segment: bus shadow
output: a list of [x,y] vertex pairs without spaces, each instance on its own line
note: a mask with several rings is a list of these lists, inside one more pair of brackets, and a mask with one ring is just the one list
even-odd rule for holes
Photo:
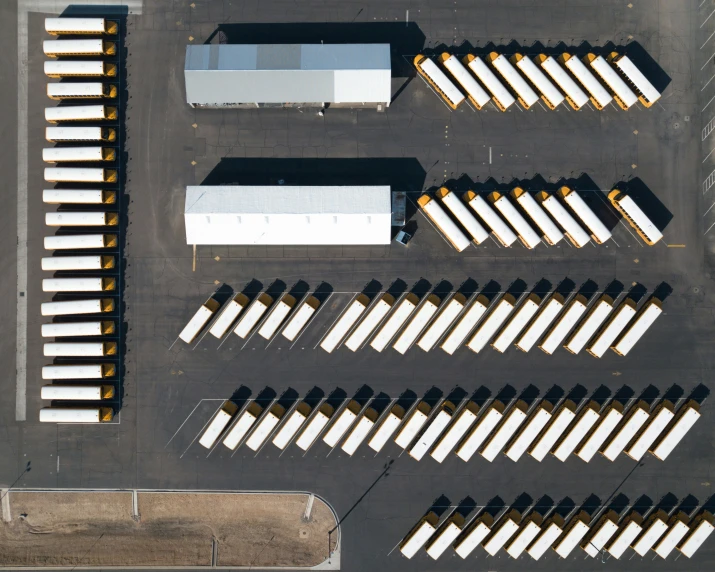
[[673,214],[667,208],[640,178],[636,177],[627,181],[620,181],[614,186],[632,198],[635,203],[640,207],[643,212],[662,233],[673,218]]

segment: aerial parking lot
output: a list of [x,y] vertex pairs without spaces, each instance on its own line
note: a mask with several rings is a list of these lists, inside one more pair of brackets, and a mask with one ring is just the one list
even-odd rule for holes
[[[715,252],[715,5],[711,0],[441,3],[109,0],[90,7],[60,1],[4,3],[0,8],[0,123],[6,143],[0,162],[8,184],[0,231],[1,300],[6,332],[0,354],[8,365],[3,381],[0,485],[18,495],[44,489],[313,492],[333,509],[339,526],[326,525],[328,507],[299,531],[326,537],[304,561],[348,570],[710,570],[715,565],[715,540],[706,537],[715,511],[712,467],[713,254]],[[101,80],[117,89],[96,122],[113,153],[98,184],[46,181],[46,171],[71,145],[45,128],[84,124],[46,121],[69,106],[47,97],[47,84],[73,83],[46,77],[45,17],[102,17],[117,22],[116,53],[105,55],[118,74]],[[455,82],[456,98],[464,96],[455,62],[489,88],[475,69],[470,54],[497,71],[489,57],[629,54],[662,95],[648,107],[641,99],[626,110],[589,93],[578,111],[569,100],[552,107],[547,97],[528,104],[511,83],[504,92],[515,101],[508,105],[490,92],[483,106],[470,97],[452,106],[428,60]],[[219,65],[219,48],[243,45],[236,53],[269,71],[331,66],[314,55],[332,44],[389,44],[366,57],[364,93],[389,86],[389,100],[357,106],[283,104],[202,107],[193,97],[219,97],[215,88],[202,78],[187,97],[186,46],[197,47],[192,67]],[[39,410],[64,400],[60,369],[43,367],[98,362],[112,370],[101,370],[103,424],[40,423]],[[60,269],[47,248],[66,248],[58,237],[73,234],[66,220],[104,210],[113,223],[79,229],[107,248]],[[40,305],[80,298],[61,279],[100,275],[102,294],[94,297],[112,301],[110,311],[68,321]],[[168,565],[291,565],[265,539],[269,558],[243,560],[244,549],[223,562],[212,557],[211,534],[198,539]],[[303,189],[352,187],[338,215],[327,209],[306,215],[299,210]],[[5,536],[22,545],[17,524],[32,525],[37,500],[2,503]],[[266,226],[291,214],[317,233],[286,233],[285,226],[247,238],[235,228],[258,214]],[[94,349],[50,342],[86,342],[55,325],[92,321],[104,334]],[[627,218],[625,196],[639,205],[659,235],[652,246]],[[98,206],[67,206],[63,201],[73,189],[99,189]],[[236,240],[214,244],[218,216],[231,217]],[[269,187],[261,198],[224,199],[238,188]],[[641,337],[615,319],[639,321],[651,307]],[[275,196],[298,197],[294,211],[276,209]],[[14,547],[0,566],[25,564]],[[212,524],[194,504],[191,523]],[[507,229],[501,235],[476,196]],[[100,567],[122,563],[97,557],[86,562]],[[74,555],[59,554],[57,565],[75,565]],[[255,43],[285,46],[274,50],[244,48]],[[369,214],[363,231],[349,217]],[[372,229],[392,217],[389,233]],[[566,197],[573,190],[586,210]]]

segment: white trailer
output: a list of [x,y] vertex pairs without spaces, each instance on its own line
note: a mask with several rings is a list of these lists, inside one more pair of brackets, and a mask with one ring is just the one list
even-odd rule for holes
[[615,535],[618,530],[618,514],[613,510],[609,510],[607,514],[602,517],[599,522],[591,528],[591,532],[587,539],[582,542],[581,547],[587,554],[593,558],[597,557],[601,552],[609,540]]
[[371,301],[365,294],[359,294],[349,305],[337,321],[333,325],[331,329],[321,342],[319,346],[330,354],[340,343],[364,312]]
[[470,241],[467,237],[446,213],[442,207],[433,198],[426,194],[419,197],[417,202],[426,216],[443,235],[447,240],[458,252],[461,252],[470,246]]
[[675,416],[673,403],[665,399],[656,409],[651,416],[648,423],[645,425],[635,440],[624,452],[633,459],[639,461],[646,453],[672,420]]
[[49,34],[53,35],[72,34],[70,35],[91,34],[102,34],[115,35],[118,31],[118,23],[100,18],[84,18],[63,17],[59,18],[45,18],[45,29]]
[[116,98],[117,94],[117,89],[116,85],[97,82],[75,83],[62,82],[64,83],[47,83],[47,94],[49,98],[54,100],[71,99],[83,99],[88,98],[92,99],[101,98]]
[[503,421],[481,451],[481,455],[490,462],[493,462],[499,453],[503,450],[522,424],[526,421],[527,417],[528,406],[525,402],[518,400],[513,407],[504,417]]
[[532,195],[520,187],[516,187],[511,191],[511,195],[514,199],[529,216],[541,231],[544,238],[549,245],[555,245],[563,239],[564,235],[537,202]]
[[542,401],[537,408],[531,415],[529,419],[507,449],[505,453],[512,461],[517,462],[541,433],[552,417],[552,405],[547,401]]
[[658,510],[655,514],[651,515],[644,526],[644,532],[632,546],[634,550],[639,556],[644,557],[652,549],[655,544],[663,535],[668,530],[667,515],[664,510]]
[[541,527],[537,524],[536,520],[541,520],[534,517],[537,515],[533,515],[532,519],[522,525],[519,531],[506,548],[506,552],[514,559],[518,559],[521,555],[541,531]]
[[88,364],[84,365],[59,365],[43,366],[42,371],[42,380],[60,380],[83,379],[102,379],[114,376],[116,372],[114,364]]
[[85,278],[63,278],[43,279],[42,288],[44,292],[89,292],[112,291],[116,289],[116,282],[114,278],[105,278],[99,277],[93,278],[87,277]]
[[420,521],[400,543],[400,551],[406,558],[411,559],[425,544],[436,531],[436,526],[439,518],[432,510],[428,514],[423,517]]
[[323,437],[323,441],[331,448],[335,447],[350,428],[358,417],[362,408],[356,401],[351,400],[341,412]]
[[540,66],[563,91],[569,104],[574,110],[578,110],[586,104],[589,100],[588,96],[568,74],[561,66],[556,59],[551,56],[540,54],[534,58],[534,62]]
[[519,101],[525,109],[528,109],[538,101],[539,97],[524,79],[520,75],[505,56],[494,52],[487,54],[487,59],[491,64],[511,87],[513,91],[517,94]]
[[400,448],[405,449],[410,445],[427,421],[432,408],[428,403],[421,401],[409,415],[404,425],[395,438],[395,442]]
[[542,309],[534,320],[521,337],[516,344],[517,348],[524,352],[528,352],[541,337],[562,310],[564,303],[564,298],[560,293],[555,292],[546,303],[542,304]]
[[495,191],[488,195],[488,199],[493,205],[505,218],[516,232],[523,245],[528,249],[533,249],[541,242],[540,238],[526,220],[516,209],[507,196]]
[[633,516],[631,520],[622,525],[617,535],[606,548],[610,555],[616,559],[619,559],[631,545],[642,531],[642,527],[637,520],[641,518]]
[[582,62],[575,56],[565,53],[558,58],[581,84],[590,95],[590,100],[598,110],[601,110],[611,102],[613,98],[610,95],[596,78]]
[[44,257],[41,260],[41,270],[48,271],[75,270],[105,270],[114,268],[115,264],[115,257],[110,255],[109,256],[101,255],[89,255],[85,256],[66,256]]
[[465,97],[461,92],[435,63],[429,57],[422,55],[418,55],[414,58],[413,62],[419,74],[425,78],[428,82],[452,109],[456,109],[464,101]]
[[594,400],[584,406],[577,419],[573,424],[557,446],[553,452],[555,457],[564,462],[600,419],[599,411],[600,407]]
[[235,450],[256,422],[263,411],[263,408],[253,400],[238,417],[236,421],[229,430],[222,443],[233,452]]
[[454,449],[465,434],[475,422],[480,408],[475,402],[470,400],[459,412],[455,419],[454,423],[449,427],[448,431],[444,434],[430,454],[437,462],[442,463],[449,453]]
[[41,399],[46,400],[85,401],[95,401],[111,399],[115,396],[114,386],[108,385],[46,385],[41,388]]
[[[63,127],[46,127],[46,140],[50,142],[73,142],[96,141],[104,141],[111,142],[116,140],[116,132],[114,128],[94,127]],[[58,151],[43,149],[43,160],[48,161],[81,161],[90,160],[94,161],[111,160],[114,159],[105,159],[104,155],[100,153],[98,158],[86,158],[81,155],[79,159],[67,158],[65,149],[75,149],[73,148],[56,148]],[[45,153],[45,151],[53,151],[53,153]]]
[[431,420],[429,424],[413,445],[409,451],[409,455],[415,460],[420,461],[451,422],[455,407],[451,402],[445,401],[440,407],[439,411]]
[[61,342],[51,343],[44,343],[43,354],[46,357],[99,357],[112,355],[116,355],[117,351],[117,346],[116,342]]
[[466,559],[477,546],[488,536],[491,531],[490,527],[493,523],[493,518],[489,513],[483,512],[478,516],[469,524],[461,538],[454,546],[455,551],[461,558]]
[[528,79],[531,83],[541,94],[542,99],[550,109],[554,110],[564,101],[564,97],[556,87],[536,65],[529,58],[517,53],[512,56],[510,60]]
[[473,330],[486,311],[490,301],[484,295],[478,295],[471,304],[460,320],[441,344],[440,347],[451,356],[462,345],[467,337]]
[[420,299],[413,293],[408,293],[401,301],[370,343],[370,347],[381,353],[387,346],[417,307]]
[[623,418],[623,406],[617,402],[613,402],[607,409],[607,411],[601,416],[601,420],[576,453],[577,456],[587,463],[594,457],[608,437],[612,433]]
[[655,457],[664,461],[700,417],[699,406],[697,402],[692,400],[681,407],[674,420],[659,439],[655,446],[650,451]]
[[715,528],[712,523],[714,517],[707,511],[698,516],[691,527],[688,535],[681,544],[677,547],[681,554],[691,559],[694,554],[702,545],[705,541],[712,533]]
[[564,231],[565,235],[576,248],[581,248],[590,242],[590,236],[579,224],[554,195],[550,194],[544,191],[537,194],[537,199],[541,204],[551,215],[561,227]]
[[413,317],[394,343],[393,348],[400,353],[404,355],[427,326],[438,310],[441,300],[439,296],[431,293],[415,313]]
[[108,407],[98,407],[84,408],[76,407],[72,408],[68,407],[51,407],[47,408],[42,408],[39,413],[39,422],[64,423],[96,423],[111,422],[113,418],[113,409]]
[[397,404],[392,407],[390,411],[380,422],[376,431],[367,445],[377,453],[379,453],[387,442],[397,430],[401,424],[405,414],[404,408]]
[[273,431],[278,425],[285,414],[286,410],[282,405],[275,403],[268,412],[264,414],[251,434],[248,438],[245,443],[247,447],[256,452],[260,449],[263,444],[269,437]]
[[427,554],[436,561],[443,553],[446,549],[450,547],[457,538],[461,534],[465,519],[460,513],[454,512],[434,536],[430,540],[426,548]]
[[214,417],[210,422],[199,440],[200,445],[208,449],[212,447],[228,425],[232,418],[238,410],[238,406],[234,403],[226,400]]
[[484,228],[471,213],[460,199],[451,191],[442,186],[435,194],[440,198],[442,202],[467,232],[475,244],[479,245],[488,239],[489,235]]
[[538,347],[548,355],[552,355],[555,350],[559,347],[568,334],[573,328],[587,309],[587,300],[583,295],[577,294],[571,301],[566,309],[561,315],[557,322],[550,328]]
[[592,68],[601,79],[611,90],[614,95],[615,102],[623,109],[627,110],[637,102],[638,98],[636,95],[602,56],[589,53],[582,60]]
[[204,304],[202,304],[183,329],[178,337],[188,344],[192,343],[195,338],[218,309],[221,305],[215,299],[210,297]]
[[477,423],[455,452],[463,461],[468,462],[482,444],[489,436],[503,417],[503,413],[505,408],[503,403],[495,400],[481,417]]
[[680,513],[670,521],[670,528],[660,541],[655,545],[654,550],[657,555],[664,559],[668,557],[689,531],[687,524],[687,518],[684,514]]
[[59,61],[54,60],[44,62],[44,72],[46,76],[54,78],[71,77],[115,77],[117,74],[117,68],[115,64],[110,63],[99,60],[92,61],[64,60]]
[[607,196],[612,205],[617,209],[648,245],[652,246],[664,237],[661,232],[630,196],[626,195],[617,189],[613,189]]
[[483,543],[483,547],[490,556],[495,556],[504,545],[515,535],[519,528],[520,515],[517,510],[512,510],[502,518],[498,524],[493,528],[493,532],[487,540]]
[[456,293],[448,302],[444,304],[443,309],[438,316],[427,329],[418,341],[417,345],[426,352],[430,351],[442,337],[463,310],[467,299],[460,293]]
[[115,161],[115,152],[112,148],[96,146],[90,147],[56,147],[43,149],[43,162],[90,162]]
[[245,340],[253,330],[273,302],[273,298],[265,292],[259,295],[242,315],[233,331],[236,335]]
[[103,336],[112,335],[115,331],[115,321],[90,321],[88,322],[67,322],[42,324],[41,329],[42,337],[73,337],[96,336]]
[[593,356],[599,358],[603,356],[607,350],[614,342],[619,335],[633,319],[636,313],[636,303],[630,298],[626,298],[612,315],[606,324],[597,335],[586,351]]
[[585,202],[577,192],[565,186],[561,186],[557,193],[562,197],[564,201],[589,230],[594,241],[599,244],[603,244],[611,238],[612,234],[594,212]]
[[117,183],[117,171],[112,169],[92,168],[78,168],[58,167],[48,168],[44,168],[44,179],[48,182],[71,182],[94,183],[102,182],[105,183]]
[[110,298],[103,298],[101,299],[77,300],[72,300],[53,302],[45,302],[41,304],[41,315],[48,316],[105,313],[112,312],[115,307],[114,300]]
[[450,73],[467,94],[468,98],[474,105],[479,110],[490,101],[490,97],[487,93],[478,83],[455,55],[451,55],[445,52],[439,57],[442,64]]
[[625,356],[641,338],[655,321],[663,312],[660,300],[654,297],[644,305],[631,324],[611,348],[616,353],[621,356]]
[[620,55],[616,52],[612,52],[607,58],[616,68],[631,87],[637,94],[640,101],[644,106],[649,107],[655,103],[662,95],[626,55]]
[[614,461],[643,426],[649,418],[649,407],[644,401],[638,401],[627,414],[625,420],[619,429],[609,440],[607,444],[601,451],[602,455],[610,461]]
[[289,294],[285,294],[271,310],[269,314],[259,329],[257,334],[269,341],[281,326],[295,305],[296,301],[295,297]]
[[543,525],[541,534],[536,539],[528,548],[527,552],[533,559],[538,561],[563,533],[563,520],[557,515],[551,518]]
[[464,194],[462,198],[479,216],[491,230],[495,238],[505,247],[509,247],[519,238],[494,210],[483,197],[470,190]]
[[272,440],[273,444],[281,450],[285,449],[295,436],[306,421],[312,410],[311,406],[304,402],[300,402],[288,417]]
[[354,352],[361,348],[363,344],[387,315],[394,304],[395,299],[390,293],[384,293],[370,309],[365,317],[353,331],[347,339],[344,345]]
[[329,403],[324,403],[311,418],[307,425],[296,441],[296,445],[304,451],[308,451],[312,445],[329,422],[334,412],[334,408]]
[[529,454],[540,463],[553,448],[557,441],[566,430],[575,417],[576,404],[572,400],[567,400],[559,407],[558,412],[554,414],[551,422],[543,433],[539,437],[533,447],[529,450]]
[[572,551],[579,545],[583,538],[589,532],[589,527],[587,523],[591,518],[583,511],[573,518],[571,524],[558,542],[554,547],[555,552],[562,558],[567,558]]
[[62,39],[60,40],[43,40],[43,51],[46,55],[51,57],[64,56],[91,56],[116,55],[116,43],[100,39]]
[[609,316],[613,309],[613,299],[605,293],[590,309],[585,319],[583,319],[563,347],[568,351],[574,354],[578,354],[599,329]]
[[48,236],[44,238],[44,248],[47,250],[59,250],[92,249],[117,248],[117,235],[111,234],[82,234],[80,235],[58,235]]
[[493,337],[512,312],[516,301],[512,295],[507,293],[494,306],[484,321],[479,326],[474,334],[467,344],[467,347],[476,353],[479,353]]
[[209,333],[218,339],[221,339],[238,317],[244,308],[248,305],[249,301],[247,297],[241,293],[237,293],[225,306],[222,312],[210,328]]
[[281,333],[284,337],[290,341],[294,341],[303,330],[320,305],[320,301],[315,297],[311,295],[305,301],[298,309],[290,319]]
[[480,57],[468,54],[461,60],[477,77],[492,95],[492,99],[499,110],[504,112],[517,101],[509,92],[493,72]]
[[367,407],[351,431],[341,447],[344,452],[351,456],[355,453],[358,448],[367,437],[373,428],[378,418],[378,412],[372,407]]
[[118,214],[109,212],[97,212],[81,211],[75,212],[61,211],[59,212],[51,212],[45,213],[45,222],[47,226],[55,227],[64,226],[118,226]]
[[534,293],[531,293],[500,332],[492,343],[491,346],[496,350],[503,353],[508,349],[522,330],[527,326],[538,310],[541,302],[541,297]]
[[116,192],[112,191],[83,189],[52,189],[50,190],[43,190],[43,202],[50,204],[112,204],[116,203]]

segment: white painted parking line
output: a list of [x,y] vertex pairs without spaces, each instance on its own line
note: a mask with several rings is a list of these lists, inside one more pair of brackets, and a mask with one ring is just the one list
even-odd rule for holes
[[705,232],[703,236],[705,236],[713,227],[714,225],[715,227],[715,223],[713,223]]
[[703,194],[705,194],[715,183],[715,169],[706,179],[703,183]]
[[702,0],[699,6],[697,7],[700,8],[704,5],[707,0]]
[[713,148],[703,160],[701,163],[704,163],[712,154],[715,150],[715,148]]
[[709,106],[712,102],[714,99],[715,101],[715,96],[712,97],[701,111],[702,112],[704,112]]
[[701,29],[709,19],[715,14],[715,10],[713,10],[702,23],[700,26]]
[[711,77],[701,89],[701,93],[713,79],[715,79],[715,75]]
[[714,53],[707,59],[700,69],[701,72],[712,60],[715,55],[715,53]]

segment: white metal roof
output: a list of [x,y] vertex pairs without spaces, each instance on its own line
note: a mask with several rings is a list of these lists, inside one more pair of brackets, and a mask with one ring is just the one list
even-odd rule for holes
[[187,244],[234,245],[283,245],[287,244],[322,245],[389,244],[391,228],[391,195],[389,186],[352,187],[344,186],[299,187],[294,186],[192,186],[186,189],[185,217]]

